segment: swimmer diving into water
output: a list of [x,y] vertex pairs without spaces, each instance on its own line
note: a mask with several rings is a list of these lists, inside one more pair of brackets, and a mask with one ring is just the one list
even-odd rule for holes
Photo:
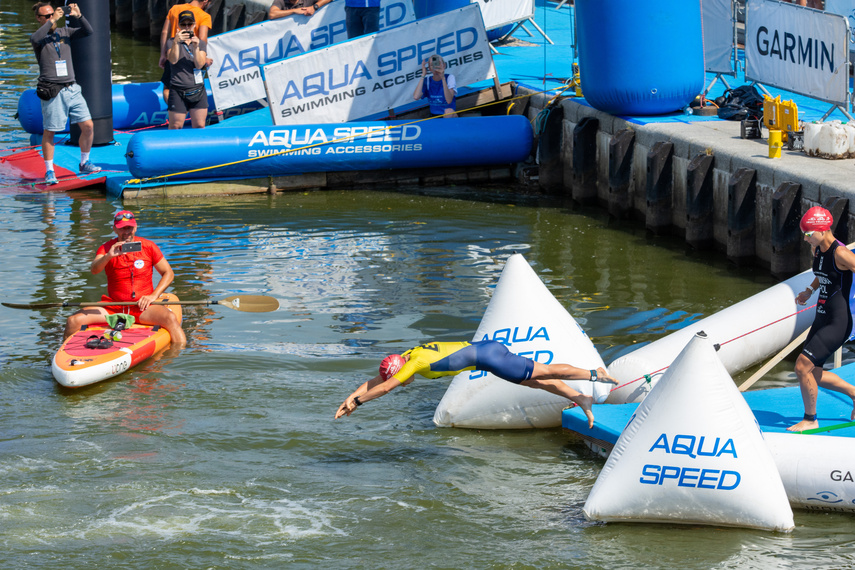
[[360,405],[388,393],[395,388],[412,382],[416,374],[432,379],[444,376],[452,376],[466,370],[476,370],[489,372],[507,381],[532,388],[541,389],[568,399],[579,405],[587,417],[589,428],[593,428],[594,416],[592,411],[593,397],[581,393],[565,384],[562,380],[585,380],[618,383],[601,367],[595,370],[578,368],[568,364],[543,364],[511,352],[502,343],[495,341],[473,342],[434,342],[415,347],[400,355],[390,355],[382,361],[378,375],[360,386],[342,403],[335,415],[335,419],[351,414]]

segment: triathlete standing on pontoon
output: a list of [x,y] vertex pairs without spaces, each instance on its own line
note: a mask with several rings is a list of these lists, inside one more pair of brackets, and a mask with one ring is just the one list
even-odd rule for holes
[[[853,325],[849,304],[855,267],[855,254],[835,238],[830,230],[833,222],[832,214],[824,208],[817,206],[809,209],[800,222],[800,227],[804,234],[804,238],[814,249],[813,272],[816,276],[810,286],[798,294],[795,299],[798,304],[803,305],[809,300],[814,291],[819,290],[815,319],[812,325],[801,354],[797,358],[795,372],[799,380],[805,412],[803,420],[787,429],[791,431],[802,431],[819,427],[816,417],[818,386],[842,393],[852,398],[855,407],[855,387],[830,371],[823,369],[824,362],[850,337]],[[855,408],[850,418],[855,420]]]
[[466,370],[477,370],[489,372],[507,381],[532,388],[542,389],[570,400],[579,405],[588,418],[589,428],[593,426],[594,416],[591,410],[593,397],[581,393],[565,384],[562,380],[585,380],[618,383],[601,367],[595,370],[578,368],[567,364],[543,364],[511,352],[502,343],[495,341],[473,342],[434,342],[415,347],[400,355],[390,355],[382,361],[378,375],[360,386],[343,402],[335,415],[336,419],[350,414],[360,405],[388,393],[399,385],[406,385],[413,381],[416,373],[430,379],[454,375]]

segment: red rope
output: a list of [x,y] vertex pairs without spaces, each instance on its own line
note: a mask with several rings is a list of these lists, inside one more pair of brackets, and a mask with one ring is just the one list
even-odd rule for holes
[[[789,315],[787,315],[775,321],[771,322],[726,341],[719,344],[719,347],[756,332],[789,318],[793,317],[809,309],[816,307],[816,303]],[[650,380],[652,376],[660,373],[666,370],[670,367],[665,365],[665,367],[627,382],[623,384],[614,387],[609,391],[614,391],[631,384],[644,379]]]
[[769,326],[773,325],[786,319],[797,315],[806,310],[816,307],[816,304],[814,304],[796,312],[790,315],[788,315],[777,320],[747,332],[743,334],[724,342],[720,343],[719,346],[723,346],[738,339],[763,329]]

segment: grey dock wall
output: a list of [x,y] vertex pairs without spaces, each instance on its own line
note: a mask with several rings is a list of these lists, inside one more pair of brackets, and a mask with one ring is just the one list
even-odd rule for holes
[[602,112],[569,98],[555,102],[544,112],[553,95],[532,94],[527,112],[531,121],[542,128],[538,135],[539,184],[544,192],[568,195],[581,203],[600,205],[617,219],[638,219],[656,234],[671,233],[684,236],[688,244],[699,249],[715,248],[737,264],[763,264],[774,276],[787,277],[809,267],[810,253],[797,224],[808,207],[822,205],[830,209],[835,219],[834,234],[840,240],[851,244],[849,201],[855,181],[855,159],[828,160],[784,149],[781,158],[769,158],[765,129],[761,139],[742,139],[739,121],[654,122],[639,124]]

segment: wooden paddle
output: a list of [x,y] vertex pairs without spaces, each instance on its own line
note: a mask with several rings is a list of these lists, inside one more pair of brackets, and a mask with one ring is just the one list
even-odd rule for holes
[[[243,312],[250,312],[255,313],[276,311],[280,306],[278,299],[269,296],[257,295],[236,295],[219,300],[179,301],[153,301],[151,305],[217,305]],[[3,306],[16,309],[38,309],[68,307],[95,307],[118,306],[130,306],[138,304],[132,301],[128,302],[111,301],[107,302],[76,302],[62,301],[64,302],[20,304],[3,302]]]

